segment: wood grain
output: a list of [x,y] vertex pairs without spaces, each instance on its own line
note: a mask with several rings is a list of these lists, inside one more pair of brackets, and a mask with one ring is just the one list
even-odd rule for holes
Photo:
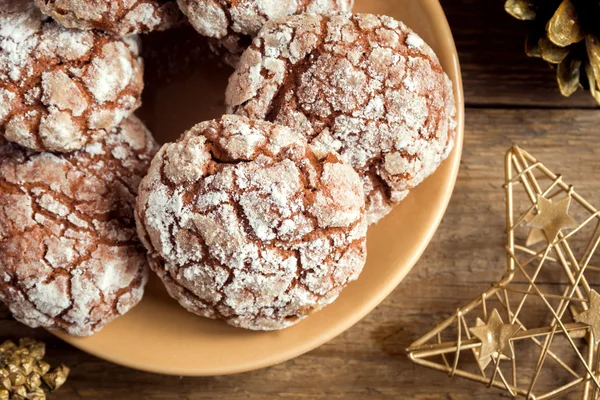
[[[50,361],[66,363],[74,369],[67,385],[51,398],[64,400],[87,399],[180,399],[184,400],[205,399],[356,399],[481,400],[509,398],[498,391],[416,366],[406,358],[404,350],[409,344],[455,310],[489,287],[490,282],[502,274],[504,266],[504,228],[503,155],[510,146],[517,143],[546,163],[555,172],[560,173],[593,203],[600,207],[600,182],[596,178],[600,165],[600,113],[587,93],[581,92],[569,99],[563,99],[555,88],[553,72],[540,60],[527,58],[523,52],[524,25],[504,14],[502,0],[442,0],[460,51],[467,104],[466,137],[461,169],[453,198],[437,234],[420,261],[406,279],[386,300],[361,322],[324,346],[294,360],[267,369],[238,375],[207,378],[164,377],[123,368],[78,351],[42,330],[32,330],[14,321],[5,309],[0,309],[0,328],[5,337],[31,336],[47,341]],[[558,372],[551,369],[543,384],[549,383]]]

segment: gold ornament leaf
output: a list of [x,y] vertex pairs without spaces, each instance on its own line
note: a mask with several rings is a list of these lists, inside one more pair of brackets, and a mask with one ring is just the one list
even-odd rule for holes
[[534,4],[532,0],[507,0],[505,3],[505,11],[515,18],[522,20],[533,20],[536,18],[536,14]]
[[10,380],[7,375],[7,377],[3,377],[0,381],[1,387],[2,388],[9,390],[9,391],[12,390],[12,385]]
[[557,72],[557,80],[560,91],[563,96],[568,97],[577,91],[580,86],[580,73],[582,62],[579,60],[572,59],[568,57],[558,65]]
[[585,67],[586,75],[588,79],[589,83],[589,89],[591,94],[594,98],[599,105],[600,103],[600,91],[598,88],[598,83],[596,79],[594,70],[590,63],[586,61]]
[[17,397],[15,396],[20,396],[21,398],[26,399],[28,394],[26,388],[22,386],[12,387],[13,393],[13,398]]
[[551,42],[560,47],[566,47],[574,43],[576,43],[584,39],[584,34],[579,22],[576,9],[570,0],[563,0],[551,19],[548,21],[546,28],[548,38]]
[[33,391],[37,389],[41,386],[41,378],[39,374],[32,374],[27,377],[27,379],[25,383],[26,388],[30,391]]
[[46,400],[46,396],[45,392],[41,389],[38,388],[30,392],[28,396],[28,400]]
[[44,375],[51,369],[51,365],[48,363],[42,360],[40,360],[34,368],[34,372],[40,375]]
[[24,385],[26,381],[26,377],[22,373],[16,372],[10,375],[11,384],[14,386],[22,386]]
[[600,40],[592,35],[587,35],[585,39],[587,53],[589,61],[594,73],[596,83],[600,82]]
[[542,58],[547,62],[553,64],[559,64],[568,56],[569,52],[569,47],[560,47],[556,45],[546,37],[542,37],[538,43],[540,50]]
[[52,371],[45,374],[42,378],[44,382],[48,387],[50,391],[54,391],[58,389],[65,383],[70,372],[70,369],[66,365],[62,364],[56,368]]
[[534,34],[535,33],[529,32],[526,38],[525,45],[525,51],[528,57],[532,57],[541,58],[542,55],[539,44],[539,36]]

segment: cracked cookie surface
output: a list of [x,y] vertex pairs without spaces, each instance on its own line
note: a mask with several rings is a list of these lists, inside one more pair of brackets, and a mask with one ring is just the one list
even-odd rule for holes
[[224,56],[224,61],[231,66],[235,66],[244,50],[266,22],[290,15],[305,13],[320,14],[335,11],[351,11],[354,0],[178,0],[181,9],[199,33],[212,39],[210,43],[212,50],[216,53]]
[[364,14],[355,15],[341,13],[328,16],[306,15],[288,17],[265,25],[243,56],[227,87],[226,100],[230,112],[285,125],[305,134],[315,149],[322,152],[337,151],[363,178],[369,222],[374,223],[383,217],[415,187],[434,171],[452,150],[456,131],[456,111],[451,82],[444,72],[435,54],[423,40],[403,24],[389,17]]
[[7,140],[38,151],[68,152],[80,149],[95,138],[90,136],[115,127],[138,107],[143,86],[143,65],[139,53],[137,37],[120,38],[96,31],[71,30],[62,27],[43,14],[33,3],[25,0],[0,0],[0,135]]
[[122,36],[167,29],[178,23],[181,18],[179,10],[175,0],[124,0],[120,1],[108,0],[34,0],[41,10],[67,28],[86,29],[96,29]]
[[160,276],[170,294],[188,310],[202,316],[222,319],[234,326],[257,330],[273,330],[288,327],[335,300],[343,288],[360,275],[366,259],[366,216],[360,178],[352,168],[342,162],[338,155],[329,154],[317,159],[301,135],[286,127],[236,116],[225,116],[220,119],[199,124],[186,133],[178,142],[165,145],[154,159],[148,175],[141,184],[136,211],[139,235],[148,250],[151,268]]
[[134,218],[135,200],[139,183],[146,172],[156,148],[154,140],[143,124],[132,116],[102,140],[71,154],[37,153],[0,139],[0,272],[0,298],[9,308],[15,318],[29,326],[55,329],[79,336],[87,336],[99,330],[107,323],[126,312],[140,301],[147,278],[147,256],[137,237]]

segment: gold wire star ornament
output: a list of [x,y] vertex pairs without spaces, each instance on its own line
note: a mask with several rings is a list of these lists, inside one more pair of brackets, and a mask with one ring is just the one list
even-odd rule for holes
[[600,243],[600,213],[569,185],[523,149],[514,146],[506,155],[506,175],[507,267],[501,279],[480,295],[411,345],[407,350],[409,357],[417,364],[505,390],[512,396],[540,400],[564,397],[566,393],[578,392],[583,400],[600,399],[600,358],[599,354],[600,324],[600,295],[591,287],[600,282],[600,268],[593,266],[591,261]]

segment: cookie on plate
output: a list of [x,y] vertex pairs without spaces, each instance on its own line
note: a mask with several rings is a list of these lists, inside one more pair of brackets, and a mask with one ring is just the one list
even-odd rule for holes
[[96,31],[69,30],[61,26],[45,15],[29,0],[0,0],[0,135],[7,140],[38,151],[68,152],[78,150],[94,139],[92,135],[110,130],[131,114],[140,104],[140,98],[143,87],[143,67],[136,37],[121,38]]
[[88,29],[96,29],[122,36],[168,29],[180,21],[181,17],[176,0],[149,0],[127,1],[101,0],[34,0],[43,12],[51,17],[67,28]]
[[315,157],[303,136],[285,127],[236,116],[224,116],[220,119],[198,124],[184,135],[178,142],[165,145],[154,159],[148,175],[141,184],[136,211],[139,235],[149,252],[151,268],[159,275],[171,295],[187,310],[205,317],[222,319],[234,326],[256,330],[274,330],[288,327],[335,300],[343,288],[360,274],[366,259],[366,217],[361,181],[355,171],[334,154]]
[[457,124],[452,85],[431,48],[421,38],[402,23],[386,16],[339,14],[327,16],[309,15],[293,16],[266,24],[248,50],[244,53],[227,89],[226,100],[230,112],[285,125],[305,134],[315,148],[322,152],[337,151],[363,178],[370,223],[375,223],[384,216],[416,186],[432,173],[449,154],[453,147]]
[[217,54],[223,55],[224,61],[231,66],[235,66],[241,54],[266,22],[290,15],[305,13],[320,14],[335,11],[351,11],[354,0],[178,0],[181,10],[200,34],[213,39],[210,41],[211,47]]
[[145,174],[157,147],[147,129],[137,118],[132,117],[125,121],[109,135],[77,152],[67,154],[37,153],[5,141],[0,144],[0,270],[0,298],[9,308],[15,318],[29,326],[54,329],[80,336],[90,335],[115,318],[125,313],[140,301],[147,278],[147,255],[137,237],[134,219],[134,208],[138,185]]

